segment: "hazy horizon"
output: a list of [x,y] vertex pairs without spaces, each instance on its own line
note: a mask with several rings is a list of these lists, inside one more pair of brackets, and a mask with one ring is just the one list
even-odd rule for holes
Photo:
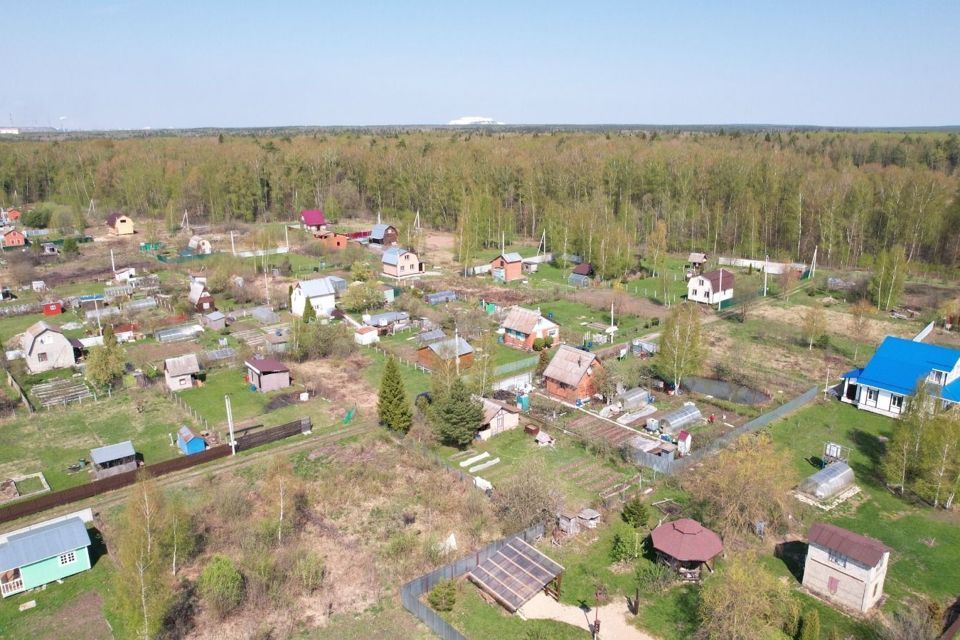
[[371,3],[318,5],[284,2],[268,7],[241,7],[219,0],[194,4],[176,0],[158,6],[138,0],[95,0],[87,4],[41,1],[6,7],[9,90],[0,95],[0,126],[65,128],[74,131],[222,128],[441,126],[463,116],[485,116],[512,126],[749,126],[851,128],[933,128],[960,125],[960,83],[952,82],[960,55],[955,39],[960,3],[854,2],[776,6],[761,2],[648,7],[610,1],[586,7],[573,2],[487,3],[482,9],[423,1],[394,6]]

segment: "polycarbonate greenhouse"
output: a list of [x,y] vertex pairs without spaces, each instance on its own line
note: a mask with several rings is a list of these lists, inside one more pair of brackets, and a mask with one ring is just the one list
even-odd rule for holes
[[854,473],[847,463],[837,462],[822,469],[809,477],[800,484],[799,491],[821,500],[831,498],[854,484]]
[[666,415],[659,419],[659,428],[661,432],[674,435],[687,426],[702,421],[703,417],[699,409],[694,403],[688,402],[678,409]]

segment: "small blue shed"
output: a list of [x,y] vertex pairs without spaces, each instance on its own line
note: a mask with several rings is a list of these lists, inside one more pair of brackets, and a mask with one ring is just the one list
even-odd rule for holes
[[207,445],[204,439],[194,434],[190,428],[186,426],[182,426],[178,431],[177,444],[182,453],[186,455],[190,455],[203,452]]

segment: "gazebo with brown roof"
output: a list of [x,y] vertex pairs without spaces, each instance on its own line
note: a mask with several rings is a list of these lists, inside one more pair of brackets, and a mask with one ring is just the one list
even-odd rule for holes
[[723,551],[723,545],[719,535],[692,519],[685,518],[663,524],[652,530],[651,538],[659,559],[678,572],[685,580],[699,580],[701,566],[705,566],[712,572],[709,562]]

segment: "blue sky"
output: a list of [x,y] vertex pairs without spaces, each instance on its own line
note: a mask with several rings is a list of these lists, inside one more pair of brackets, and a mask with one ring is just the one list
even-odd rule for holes
[[608,123],[691,124],[761,123],[854,126],[960,125],[960,2],[838,2],[768,0],[753,2],[473,2],[297,2],[82,0],[54,2],[0,0],[4,80],[0,94],[0,124],[60,126],[60,115],[68,129],[215,126],[441,124],[463,115],[488,116],[507,123]]

